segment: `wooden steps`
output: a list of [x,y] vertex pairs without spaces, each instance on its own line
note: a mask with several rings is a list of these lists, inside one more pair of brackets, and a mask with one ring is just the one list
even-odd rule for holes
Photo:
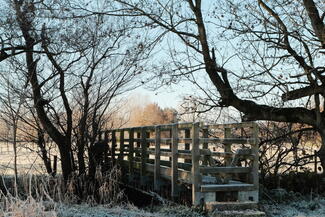
[[255,187],[254,184],[245,184],[247,183],[234,184],[230,183],[232,184],[207,184],[201,185],[201,192],[210,192],[227,191],[247,191],[254,190]]
[[253,202],[249,201],[250,202],[206,202],[205,207],[206,211],[208,211],[210,215],[208,216],[217,217],[265,217],[265,213],[258,210],[258,206],[257,202]]

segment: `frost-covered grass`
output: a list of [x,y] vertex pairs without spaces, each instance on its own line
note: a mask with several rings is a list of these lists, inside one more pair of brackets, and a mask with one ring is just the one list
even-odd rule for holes
[[1,202],[0,217],[57,217],[57,214],[53,206],[52,209],[47,209],[45,205],[42,201],[38,201],[31,197],[26,198],[28,199],[22,200],[11,196],[1,197]]
[[183,206],[169,206],[159,207],[155,208],[155,211],[149,211],[135,207],[129,204],[123,205],[117,205],[112,207],[103,205],[93,206],[93,207],[86,204],[82,205],[60,205],[57,210],[58,217],[90,217],[94,216],[99,217],[202,217],[204,216],[187,207]]
[[264,210],[268,215],[268,216],[277,217],[324,217],[325,215],[325,198],[318,198],[311,200],[302,198],[297,200],[297,197],[294,201],[290,202],[284,202],[275,204],[267,203],[263,203],[262,206]]
[[[203,217],[205,216],[188,207],[177,205],[167,205],[152,207],[145,209],[140,209],[128,203],[103,205],[77,204],[56,203],[52,201],[42,201],[31,198],[27,198],[26,200],[22,200],[11,197],[12,198],[5,198],[0,205],[1,208],[0,217],[28,217],[32,216],[39,217]],[[297,199],[291,202],[285,202],[274,204],[269,203],[271,202],[263,202],[261,206],[267,214],[267,216],[274,217],[325,217],[325,198],[318,198],[313,200],[303,199]]]

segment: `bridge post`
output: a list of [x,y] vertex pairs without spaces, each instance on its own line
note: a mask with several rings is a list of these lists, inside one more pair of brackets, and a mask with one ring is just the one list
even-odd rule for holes
[[[186,139],[191,137],[191,133],[189,132],[192,130],[188,129],[185,129],[185,137]],[[189,142],[185,142],[185,150],[190,150],[190,143]],[[191,159],[185,159],[184,161],[185,163],[189,163],[190,164],[191,163]]]
[[160,126],[156,126],[155,129],[155,153],[154,170],[154,190],[158,192],[160,189],[160,151],[161,145],[160,147],[161,139],[161,128]]
[[119,149],[119,151],[118,162],[120,166],[122,169],[123,171],[123,167],[124,153],[124,130],[121,130],[120,133]]
[[[224,131],[224,136],[225,140],[226,138],[230,138],[232,137],[231,134],[231,128],[225,128]],[[224,148],[225,152],[229,153],[230,151],[231,153],[231,144],[227,142],[222,143],[224,144]],[[225,165],[228,166],[231,164],[231,157],[227,154],[226,153],[225,161]]]
[[129,180],[133,180],[134,174],[134,129],[130,129],[129,132],[129,152],[128,156],[129,164]]
[[141,129],[141,143],[140,141],[141,147],[141,167],[140,172],[141,178],[140,183],[141,181],[141,185],[145,185],[146,176],[145,178],[146,172],[147,154],[147,146],[146,135],[147,137],[146,129],[147,128],[143,127]]
[[257,202],[259,201],[258,195],[259,189],[259,138],[258,140],[259,132],[259,128],[257,124],[255,123],[254,122],[253,129],[253,137],[255,140],[256,141],[252,144],[252,153],[254,156],[254,158],[252,168],[252,179],[255,189],[256,190],[252,192],[253,198],[250,198]]
[[191,169],[192,177],[192,203],[195,207],[196,206],[200,205],[201,199],[201,194],[200,190],[201,178],[199,161],[200,159],[199,137],[200,126],[199,125],[200,123],[196,122],[198,123],[193,123],[192,128],[192,152],[191,150],[192,158],[192,171]]
[[178,124],[173,124],[172,127],[172,143],[171,152],[172,156],[171,167],[171,195],[173,199],[176,199],[178,196],[179,192],[177,188],[178,174]]
[[116,132],[114,129],[112,132],[111,130],[112,138],[112,142],[111,153],[112,165],[115,165],[115,158],[116,142]]
[[[138,140],[141,139],[141,131],[137,131],[136,133],[137,143],[136,141],[136,146],[137,150],[141,149],[141,142]],[[137,151],[135,154],[136,157],[140,157],[140,153]]]
[[[209,134],[208,136],[208,128],[205,128],[201,131],[203,131],[203,138],[208,138]],[[209,161],[209,159],[207,155],[204,155],[203,164],[205,166],[207,166]],[[205,142],[203,144],[203,149],[208,149],[208,144],[209,143]]]

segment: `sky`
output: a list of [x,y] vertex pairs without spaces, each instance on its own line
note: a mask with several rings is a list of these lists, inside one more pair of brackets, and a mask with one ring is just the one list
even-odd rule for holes
[[138,96],[147,98],[148,101],[153,103],[157,103],[161,108],[169,108],[171,107],[176,109],[181,103],[182,101],[182,96],[190,91],[182,88],[171,87],[169,86],[167,87],[163,87],[156,91],[150,90],[144,87],[140,87],[134,90],[129,93],[129,96]]

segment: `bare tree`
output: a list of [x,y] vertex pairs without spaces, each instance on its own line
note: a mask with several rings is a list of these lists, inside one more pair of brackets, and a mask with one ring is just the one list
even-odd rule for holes
[[15,192],[16,196],[18,194],[17,189],[17,185],[18,169],[17,165],[18,149],[18,140],[22,139],[18,135],[19,126],[20,122],[20,117],[24,115],[23,106],[25,102],[25,95],[23,90],[17,91],[21,85],[19,81],[14,84],[10,82],[12,78],[17,79],[17,72],[13,72],[10,74],[1,74],[0,79],[1,84],[2,82],[3,91],[0,95],[0,106],[1,104],[0,117],[1,121],[5,123],[10,130],[10,143],[12,143],[13,151],[14,164]]
[[[323,167],[325,169],[325,121],[323,112],[324,80],[324,51],[325,45],[324,2],[319,0],[288,1],[284,0],[268,1],[259,0],[253,1],[219,1],[214,4],[207,1],[196,0],[174,1],[156,1],[151,4],[146,1],[129,1],[117,0],[125,14],[138,17],[145,22],[170,33],[174,39],[178,38],[183,44],[177,44],[177,52],[173,53],[172,60],[174,64],[174,70],[163,68],[167,72],[187,77],[187,72],[194,72],[203,67],[206,75],[211,82],[214,92],[208,91],[203,86],[201,90],[206,92],[209,99],[213,102],[212,106],[219,106],[223,107],[232,106],[244,114],[244,120],[269,120],[281,122],[302,123],[312,126],[321,135],[323,143],[318,153]],[[228,53],[230,58],[222,58]],[[223,46],[227,48],[226,52],[222,50]]]
[[270,122],[260,123],[260,136],[261,140],[260,144],[260,162],[261,178],[270,177],[278,183],[280,174],[285,174],[293,171],[298,172],[314,169],[315,156],[314,155],[314,149],[318,147],[317,135],[313,132],[313,128],[300,124],[284,123]]
[[[9,4],[3,3],[7,9],[7,16],[11,19],[2,21],[11,28],[0,29],[8,39],[4,41],[1,51],[6,52],[10,46],[15,50],[15,42],[22,44],[22,51],[1,59],[4,67],[7,61],[15,60],[16,66],[20,68],[22,78],[25,82],[25,89],[30,88],[31,92],[30,98],[34,107],[37,120],[40,124],[39,136],[40,142],[44,129],[49,137],[56,143],[60,154],[63,177],[66,181],[73,171],[79,169],[80,174],[85,173],[85,150],[93,145],[98,134],[105,125],[105,121],[110,117],[112,105],[117,96],[142,84],[137,78],[145,70],[144,65],[150,52],[151,43],[145,34],[141,35],[134,31],[132,19],[104,16],[99,13],[90,15],[86,12],[94,8],[101,10],[114,10],[108,2],[97,5],[70,1],[36,1],[12,0]],[[77,156],[78,162],[73,159]]]

